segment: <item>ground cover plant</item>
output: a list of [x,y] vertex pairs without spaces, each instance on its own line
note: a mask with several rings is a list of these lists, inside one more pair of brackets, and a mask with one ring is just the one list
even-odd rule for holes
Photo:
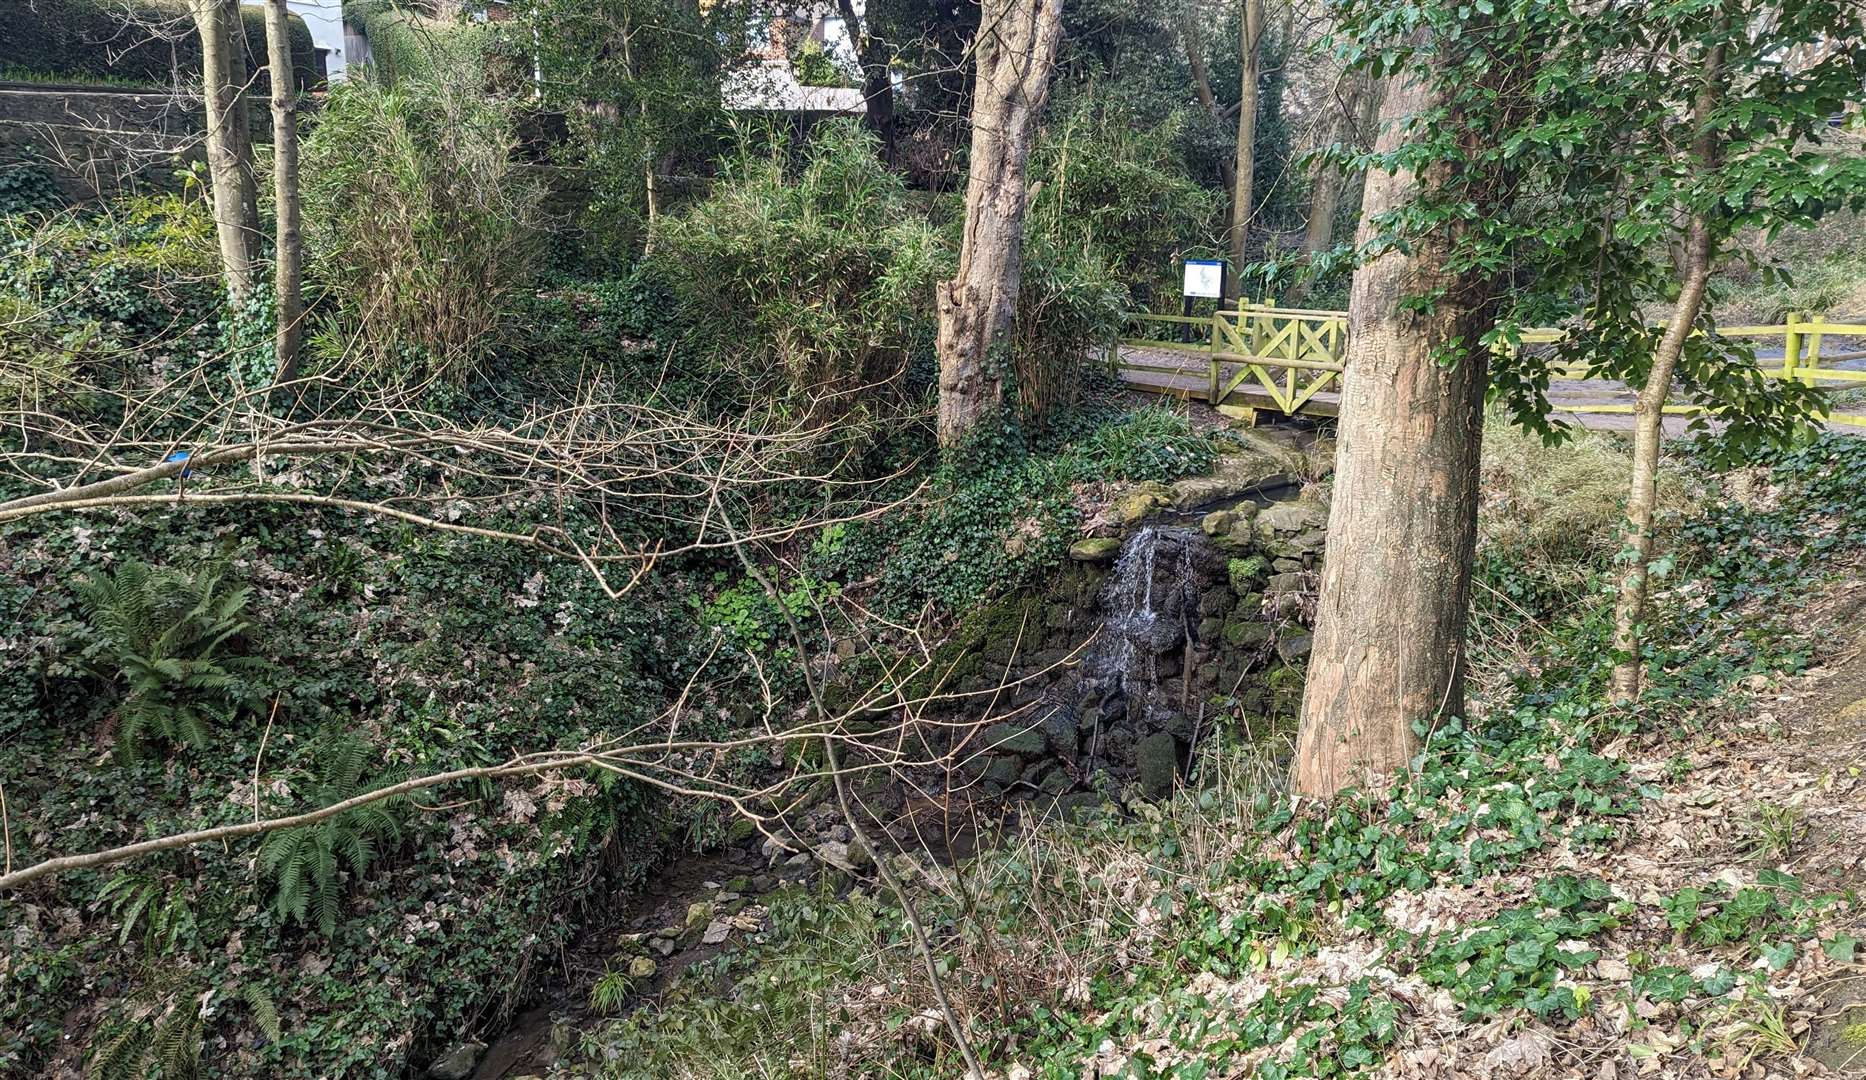
[[[1529,667],[1516,647],[1478,661],[1503,665],[1477,720],[1440,726],[1405,785],[1315,808],[1289,802],[1262,745],[1212,744],[1187,790],[1165,804],[1109,802],[1109,817],[1007,837],[999,849],[953,868],[914,862],[923,917],[940,928],[945,984],[995,1075],[1228,1075],[1240,1069],[1267,1076],[1533,1074],[1583,1055],[1680,1075],[1725,1075],[1799,1050],[1816,987],[1847,968],[1857,951],[1861,916],[1856,894],[1823,874],[1827,858],[1793,858],[1779,811],[1757,825],[1691,829],[1692,813],[1730,771],[1733,742],[1764,762],[1752,785],[1809,784],[1774,748],[1763,700],[1806,663],[1805,624],[1756,616],[1793,609],[1838,583],[1805,573],[1817,560],[1860,556],[1837,532],[1865,509],[1857,493],[1838,494],[1863,459],[1856,441],[1833,437],[1753,463],[1780,500],[1747,514],[1722,505],[1691,518],[1678,555],[1710,578],[1742,579],[1743,592],[1705,596],[1667,624],[1659,640],[1657,701],[1635,713],[1605,709],[1601,606],[1554,616]],[[809,890],[772,898],[762,939],[691,973],[659,1003],[585,1037],[591,1069],[605,1076],[724,1077],[799,1066],[814,1074],[947,1075],[955,1054],[886,900],[859,891],[847,897]],[[1739,867],[1667,863],[1664,852],[1689,830],[1694,851],[1728,851],[1759,842],[1772,854]],[[1846,800],[1816,797],[1805,804],[1831,822]],[[1685,481],[1727,483],[1746,474],[1703,471]],[[1580,560],[1599,576],[1611,565],[1597,554]]]

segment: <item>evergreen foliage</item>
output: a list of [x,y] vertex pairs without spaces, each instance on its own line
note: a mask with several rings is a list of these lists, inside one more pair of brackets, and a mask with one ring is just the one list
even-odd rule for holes
[[[392,847],[401,840],[401,825],[393,798],[363,805],[313,823],[268,833],[259,850],[259,868],[273,882],[273,908],[281,918],[316,927],[326,938],[335,933],[343,887],[338,877],[346,865],[352,878],[360,881],[385,844]],[[359,739],[332,735],[323,740],[316,755],[314,779],[303,791],[309,808],[330,806],[393,782],[393,778],[369,775],[368,767],[375,750]]]
[[343,361],[365,376],[389,381],[431,379],[458,384],[480,369],[506,340],[508,311],[534,269],[541,187],[516,158],[516,137],[509,108],[451,77],[438,83],[382,87],[354,79],[332,91],[303,150],[303,195],[309,283],[329,296],[331,309],[314,333],[312,347],[328,365]]
[[152,738],[204,749],[214,728],[227,724],[248,696],[247,679],[264,667],[260,661],[244,653],[243,638],[252,627],[244,616],[251,590],[226,587],[224,567],[207,563],[190,572],[158,568],[132,560],[112,574],[100,574],[81,581],[79,588],[104,665],[99,674],[124,684],[126,693],[116,712],[118,750],[127,758],[135,758]]

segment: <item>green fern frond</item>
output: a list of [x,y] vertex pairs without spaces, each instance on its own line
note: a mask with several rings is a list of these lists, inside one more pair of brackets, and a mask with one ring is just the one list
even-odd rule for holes
[[282,1037],[282,1028],[276,1003],[261,984],[249,982],[240,984],[238,993],[251,1009],[256,1024],[268,1040],[277,1043]]
[[153,568],[138,561],[122,564],[113,574],[89,577],[78,582],[78,591],[95,634],[106,647],[102,659],[115,662],[98,670],[101,676],[125,684],[126,692],[118,711],[119,751],[126,760],[135,758],[145,743],[155,738],[205,748],[216,725],[231,719],[238,707],[252,699],[245,680],[265,670],[264,660],[241,653],[238,647],[252,627],[242,616],[252,597],[250,588],[224,588],[225,569],[211,563],[187,572]]

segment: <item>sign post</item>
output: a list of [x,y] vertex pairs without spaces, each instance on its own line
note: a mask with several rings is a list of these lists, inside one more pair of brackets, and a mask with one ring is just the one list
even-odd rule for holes
[[[1215,259],[1185,259],[1183,267],[1182,293],[1183,297],[1182,315],[1190,318],[1194,299],[1222,299],[1226,262]],[[1190,323],[1182,325],[1182,340],[1190,341],[1192,329]]]

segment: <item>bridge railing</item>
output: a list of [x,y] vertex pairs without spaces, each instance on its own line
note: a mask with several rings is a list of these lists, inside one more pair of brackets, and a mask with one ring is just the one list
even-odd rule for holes
[[[1246,304],[1206,316],[1130,314],[1122,337],[1110,344],[1110,369],[1168,376],[1167,384],[1150,388],[1221,404],[1246,387],[1258,403],[1266,399],[1285,414],[1301,411],[1324,391],[1338,387],[1347,341],[1346,312]],[[1780,355],[1759,358],[1765,376],[1839,390],[1866,385],[1866,371],[1829,366],[1837,362],[1866,359],[1866,352],[1836,353],[1825,351],[1827,338],[1866,338],[1866,324],[1805,317],[1797,313],[1782,324],[1721,327],[1722,336],[1764,342],[1780,339]],[[1562,405],[1564,412],[1631,413],[1630,403],[1577,403]],[[1522,345],[1552,344],[1567,336],[1560,329],[1530,329],[1521,334]],[[1585,380],[1597,377],[1584,365],[1559,365],[1553,373],[1562,379]],[[1866,415],[1828,411],[1821,418],[1830,422],[1866,427]],[[1151,350],[1165,355],[1150,357],[1129,356],[1123,348]],[[1700,412],[1696,405],[1669,405],[1667,413]]]

